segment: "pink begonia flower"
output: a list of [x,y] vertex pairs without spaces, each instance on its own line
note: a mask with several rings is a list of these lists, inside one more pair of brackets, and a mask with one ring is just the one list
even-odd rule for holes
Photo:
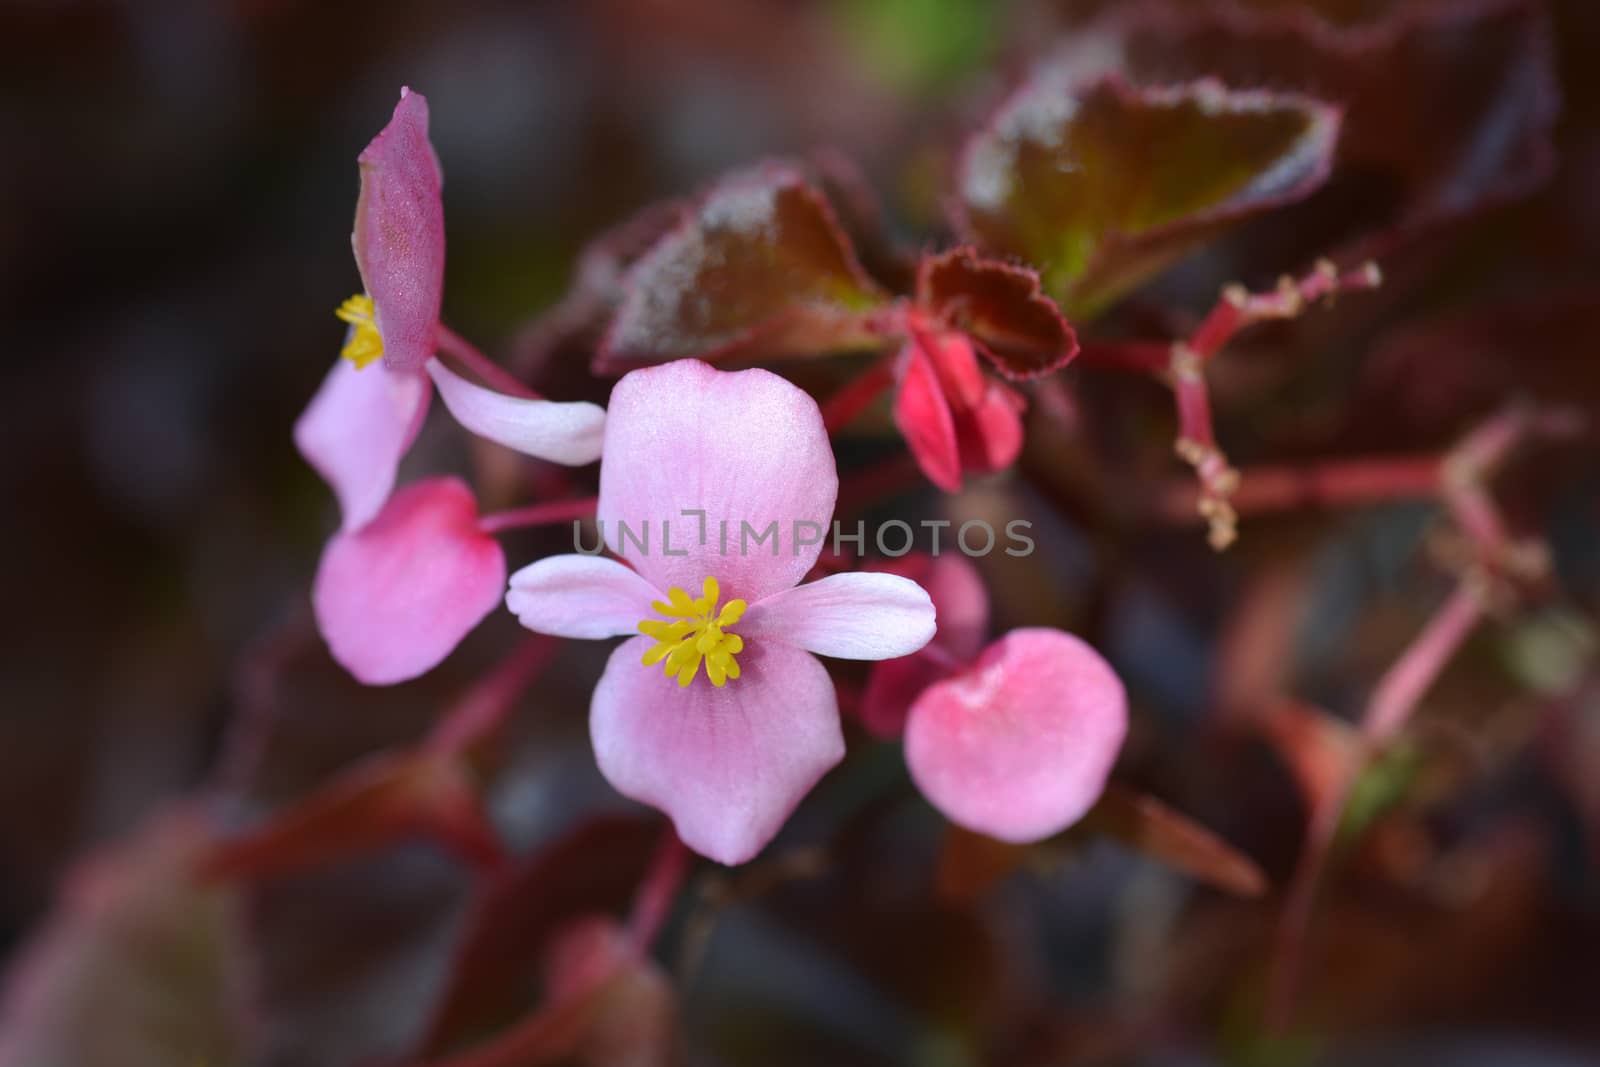
[[1012,843],[1032,842],[1053,835],[1080,819],[1100,797],[1127,730],[1126,696],[1119,678],[1098,653],[1076,637],[1050,628],[1015,629],[989,646],[973,665],[929,686],[912,705],[906,724],[905,755],[913,779],[928,800],[950,820],[966,828]]
[[895,360],[898,386],[893,409],[895,421],[920,468],[933,484],[950,492],[960,491],[963,471],[992,472],[1011,466],[1020,452],[1023,440],[1022,413],[1026,404],[1020,394],[981,370],[972,341],[962,332],[919,328],[914,331]]
[[357,530],[375,518],[393,490],[399,464],[423,424],[429,401],[431,375],[450,411],[467,430],[527,454],[565,464],[580,465],[598,459],[605,413],[596,405],[508,397],[470,382],[449,370],[435,356],[444,276],[445,235],[439,164],[428,138],[428,106],[423,95],[403,89],[392,119],[359,156],[361,183],[352,242],[365,294],[349,298],[337,313],[350,326],[341,356],[295,427],[296,446],[333,489],[342,509],[344,532]]
[[449,477],[417,481],[398,492],[373,521],[357,530],[338,533],[326,546],[313,586],[313,606],[317,621],[335,659],[366,685],[388,685],[415,678],[436,666],[499,603],[505,583],[505,559],[498,541],[480,530],[475,499],[463,482]]
[[935,607],[916,582],[890,574],[842,573],[800,586],[828,537],[837,490],[836,466],[819,410],[808,394],[768,371],[721,372],[699,361],[683,360],[631,372],[616,384],[609,404],[597,515],[608,547],[625,561],[576,554],[546,558],[512,576],[506,604],[530,630],[587,639],[631,635],[614,651],[592,697],[591,734],[600,770],[621,793],[667,812],[682,839],[698,852],[729,865],[749,860],[773,837],[802,797],[845,754],[834,685],[815,654],[874,660],[910,654],[935,633]]
[[898,574],[917,582],[928,592],[937,612],[937,632],[927,646],[913,654],[876,663],[868,677],[857,713],[862,723],[873,734],[884,739],[901,737],[911,704],[930,685],[972,661],[983,646],[989,619],[988,596],[975,565],[963,555],[943,554],[937,556],[915,553],[896,559],[873,561],[866,568]]

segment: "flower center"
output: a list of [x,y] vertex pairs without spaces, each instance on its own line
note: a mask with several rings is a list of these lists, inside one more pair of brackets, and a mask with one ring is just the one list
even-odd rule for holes
[[674,587],[668,591],[670,602],[654,601],[651,607],[667,619],[644,619],[638,625],[639,632],[656,639],[657,643],[642,657],[642,664],[649,667],[665,660],[664,673],[669,677],[676,676],[680,687],[689,686],[704,659],[707,675],[713,686],[722,687],[729,678],[738,679],[741,671],[734,657],[743,649],[742,637],[724,631],[738,622],[747,607],[743,599],[732,599],[717,612],[720,591],[716,579],[708,576],[703,582],[702,597],[691,599],[683,589]]
[[372,300],[367,295],[354,295],[343,302],[335,312],[337,318],[353,326],[348,339],[341,351],[341,356],[349,360],[360,370],[383,355],[383,342],[375,322],[375,310]]

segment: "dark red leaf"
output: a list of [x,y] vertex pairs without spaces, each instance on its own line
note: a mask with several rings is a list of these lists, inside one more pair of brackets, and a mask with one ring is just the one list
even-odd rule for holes
[[505,1028],[532,1008],[538,983],[538,961],[558,929],[578,916],[606,909],[621,910],[629,901],[647,869],[661,831],[652,821],[614,818],[588,822],[537,851],[481,893],[473,907],[422,1048],[434,1056]]
[[1455,214],[1480,204],[1521,195],[1543,183],[1555,163],[1551,137],[1559,106],[1548,18],[1539,0],[1397,0],[1340,11],[1326,1],[1316,6],[1323,17],[1313,17],[1300,7],[1243,12],[1230,4],[1157,2],[1122,10],[1129,17],[1096,43],[1097,62],[1113,64],[1139,83],[1161,83],[1208,75],[1243,84],[1310,93],[1346,108],[1338,155],[1339,169],[1398,190],[1401,201],[1395,221],[1404,226]]
[[196,883],[192,867],[211,834],[206,818],[188,807],[169,810],[117,847],[92,855],[71,871],[52,915],[13,962],[0,1009],[0,1066],[23,1067],[57,1064],[79,1067],[170,1067],[175,1064],[230,1064],[244,1062],[250,1028],[244,1013],[243,978],[235,935],[232,893]]
[[1091,315],[1204,240],[1245,217],[1307,196],[1325,180],[1340,126],[1337,109],[1305,96],[1228,88],[1212,78],[1175,87],[1134,87],[1113,74],[1084,81],[1083,70],[1071,62],[1047,67],[1011,98],[965,148],[959,167],[955,222],[962,232],[987,250],[1020,258],[1039,269],[1046,290],[1073,316]]
[[1054,301],[1041,292],[1039,275],[1028,267],[982,258],[971,248],[960,248],[922,260],[918,278],[918,300],[922,307],[949,326],[967,333],[996,369],[1009,378],[1026,379],[1044,375],[1062,367],[1078,353],[1077,337]]
[[215,846],[205,858],[204,869],[210,877],[256,879],[300,869],[418,837],[431,838],[469,864],[482,867],[497,866],[504,858],[497,836],[479,801],[478,786],[468,768],[455,756],[442,752],[427,750],[416,753],[383,754],[340,773],[321,788],[272,817],[265,825]]
[[616,374],[636,366],[689,356],[713,359],[736,353],[753,357],[806,356],[878,345],[883,340],[869,328],[869,315],[888,298],[861,268],[830,205],[795,166],[771,162],[724,178],[705,196],[689,219],[662,239],[631,268],[625,283],[626,294],[596,357],[596,371]]
[[1107,834],[1173,868],[1239,897],[1258,897],[1267,890],[1266,878],[1256,863],[1210,831],[1151,796],[1112,785],[1086,820],[1086,825]]

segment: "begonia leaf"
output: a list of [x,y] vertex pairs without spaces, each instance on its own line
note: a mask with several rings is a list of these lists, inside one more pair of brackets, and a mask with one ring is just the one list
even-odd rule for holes
[[1085,821],[1087,826],[1105,833],[1164,864],[1222,890],[1241,897],[1258,897],[1266,890],[1266,877],[1256,863],[1211,831],[1149,795],[1113,785]]
[[1097,63],[1111,62],[1142,85],[1210,75],[1272,90],[1309,92],[1344,109],[1345,117],[1338,150],[1338,169],[1399,197],[1387,222],[1403,228],[1536,189],[1555,164],[1551,137],[1560,106],[1547,12],[1538,0],[1477,0],[1455,4],[1413,0],[1358,4],[1321,2],[1309,8],[1257,1],[1249,11],[1209,0],[1190,4],[1154,3],[1121,10],[1128,16],[1096,44]]
[[122,845],[91,855],[70,872],[55,911],[13,962],[0,1006],[0,1064],[9,1067],[68,1064],[78,1067],[168,1067],[173,1064],[203,1064],[227,1067],[245,1063],[250,1031],[235,933],[233,893],[198,883],[192,867],[211,833],[206,819],[196,808],[176,807],[157,817]]
[[1325,180],[1339,131],[1338,110],[1307,96],[1228,88],[1213,78],[1176,86],[1136,87],[1114,74],[1084,82],[1071,64],[1045,68],[1006,103],[968,145],[960,162],[955,209],[958,229],[987,251],[1019,257],[1039,270],[1046,290],[1071,316],[1089,316],[1208,237],[1250,215],[1304,198]]
[[659,824],[634,818],[609,817],[584,823],[523,859],[505,876],[480,893],[471,909],[422,1048],[434,1056],[512,1025],[535,1005],[539,958],[563,925],[586,913],[625,907],[643,877],[660,836]]
[[795,166],[772,162],[731,175],[713,187],[687,219],[634,264],[625,282],[626,295],[596,357],[596,369],[607,373],[686,356],[713,359],[731,354],[768,357],[814,355],[875,345],[881,341],[868,327],[868,315],[886,301],[886,296],[862,269],[829,203]]
[[466,765],[450,753],[425,750],[415,753],[383,754],[343,771],[317,791],[244,834],[220,843],[205,859],[206,872],[217,878],[259,878],[378,848],[407,839],[429,836],[470,864],[491,867],[502,860],[502,850],[480,802],[477,784]]
[[945,324],[969,334],[979,351],[1007,378],[1022,379],[1037,377],[1061,368],[1078,353],[1077,337],[1054,301],[1041,292],[1039,275],[1029,267],[981,257],[974,249],[960,248],[922,260],[918,281],[918,302]]

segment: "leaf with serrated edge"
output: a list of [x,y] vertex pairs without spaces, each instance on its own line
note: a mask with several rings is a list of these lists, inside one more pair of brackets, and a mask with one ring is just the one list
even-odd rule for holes
[[1301,95],[1229,89],[1214,79],[1161,88],[1138,88],[1111,74],[1085,83],[1071,64],[1047,68],[1008,101],[966,147],[959,166],[955,221],[960,232],[987,251],[1018,257],[1040,270],[1045,290],[1073,317],[1090,316],[1206,239],[1250,215],[1303,198],[1325,180],[1339,131],[1338,109]]
[[623,301],[596,357],[596,371],[613,372],[687,356],[711,360],[736,354],[754,357],[807,356],[880,345],[883,340],[869,328],[869,315],[887,302],[887,295],[865,274],[825,198],[792,165],[768,162],[719,181],[685,222],[658,242],[628,273]]
[[1053,300],[1042,292],[1037,272],[1020,265],[983,258],[970,248],[960,248],[922,260],[918,274],[918,302],[945,324],[969,334],[980,351],[999,372],[1012,379],[1029,379],[1050,373],[1068,363],[1078,352],[1077,336]]

